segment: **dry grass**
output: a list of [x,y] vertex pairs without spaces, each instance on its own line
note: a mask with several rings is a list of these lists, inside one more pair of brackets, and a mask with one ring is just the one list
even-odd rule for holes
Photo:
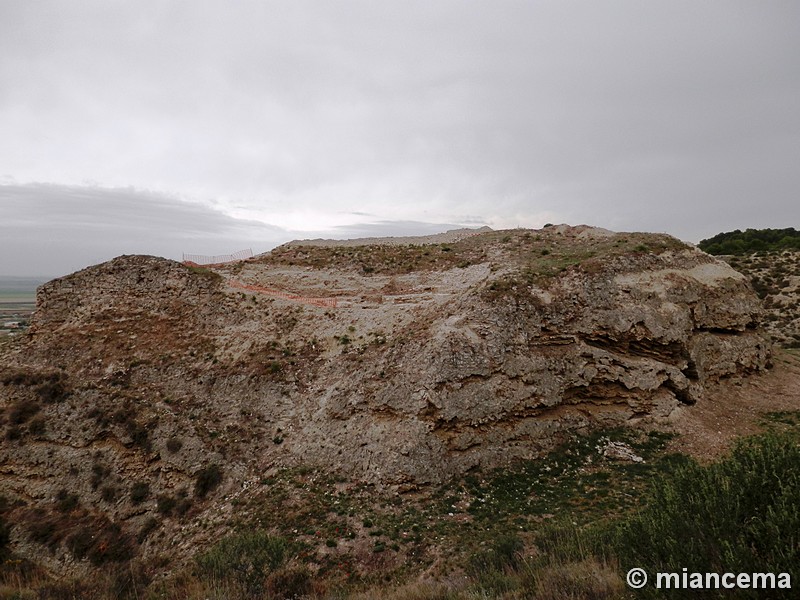
[[533,597],[539,600],[596,600],[618,598],[626,591],[625,584],[620,575],[619,565],[615,563],[604,563],[593,556],[578,562],[552,565],[540,569],[534,576]]

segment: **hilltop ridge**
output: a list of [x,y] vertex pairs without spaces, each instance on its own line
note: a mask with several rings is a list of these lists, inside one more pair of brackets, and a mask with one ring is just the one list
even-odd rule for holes
[[288,242],[278,247],[299,246],[342,246],[346,247],[376,245],[417,245],[447,243],[455,242],[470,236],[493,231],[490,227],[484,226],[479,228],[464,228],[449,230],[441,233],[419,236],[398,236],[370,237],[350,239],[299,239]]

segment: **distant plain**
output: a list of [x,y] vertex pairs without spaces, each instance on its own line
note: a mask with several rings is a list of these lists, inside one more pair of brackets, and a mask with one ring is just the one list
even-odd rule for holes
[[11,329],[4,327],[6,323],[12,322],[26,325],[35,308],[36,292],[37,287],[46,282],[48,278],[40,277],[14,277],[0,276],[0,336],[8,334]]

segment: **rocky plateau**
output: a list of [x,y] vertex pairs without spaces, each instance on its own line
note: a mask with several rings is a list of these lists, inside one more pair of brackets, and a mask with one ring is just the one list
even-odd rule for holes
[[552,226],[539,230],[451,232],[447,238],[352,242],[294,242],[244,262],[200,268],[150,256],[124,256],[47,283],[39,289],[31,329],[0,356],[0,397],[4,434],[0,462],[0,489],[13,548],[58,573],[163,549],[167,539],[176,555],[191,556],[201,534],[222,527],[240,499],[281,468],[308,465],[404,493],[469,471],[538,456],[567,433],[595,427],[667,422],[678,408],[700,405],[720,380],[758,372],[769,366],[771,345],[760,326],[761,305],[748,280],[725,263],[667,235],[611,232],[591,227]]

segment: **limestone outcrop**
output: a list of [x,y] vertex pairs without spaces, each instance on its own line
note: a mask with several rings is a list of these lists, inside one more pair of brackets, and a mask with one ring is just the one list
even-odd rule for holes
[[[48,283],[39,290],[37,311],[28,337],[2,357],[0,403],[6,414],[0,485],[23,522],[37,507],[47,511],[63,489],[79,498],[86,511],[138,531],[155,513],[159,496],[189,503],[189,514],[220,515],[209,500],[217,496],[246,493],[246,487],[280,466],[306,464],[327,467],[347,477],[404,488],[438,482],[476,466],[489,467],[542,452],[566,431],[666,418],[680,405],[702,403],[707,389],[722,378],[758,372],[768,365],[771,346],[759,327],[760,303],[745,278],[724,263],[666,235],[614,233],[587,227],[556,226],[534,231],[481,232],[446,243],[315,245],[291,244],[242,263],[201,270],[156,257],[126,256]],[[211,464],[222,476],[204,491],[197,486]],[[147,483],[147,493],[141,501],[130,498],[131,482]],[[21,544],[30,538],[22,526],[12,533]],[[303,301],[329,297],[330,307]],[[185,527],[176,539],[191,539]]]

